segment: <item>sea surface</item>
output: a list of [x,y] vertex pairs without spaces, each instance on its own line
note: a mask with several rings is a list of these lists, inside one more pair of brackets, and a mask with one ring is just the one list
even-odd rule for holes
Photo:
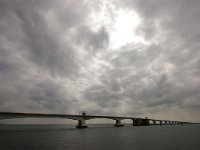
[[113,125],[91,125],[86,129],[77,129],[71,125],[49,125],[0,125],[0,150],[200,150],[200,125],[182,125],[142,126],[136,127],[131,125],[119,128],[113,127]]

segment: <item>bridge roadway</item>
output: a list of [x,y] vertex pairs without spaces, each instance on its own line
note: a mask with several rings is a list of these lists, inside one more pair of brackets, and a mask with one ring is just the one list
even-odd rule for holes
[[21,118],[59,118],[76,120],[78,121],[77,128],[87,128],[86,121],[87,120],[100,118],[111,119],[116,121],[114,125],[116,127],[120,127],[125,126],[122,124],[122,120],[127,119],[128,119],[132,120],[133,124],[133,126],[140,126],[159,125],[178,125],[189,124],[189,122],[174,121],[166,120],[161,120],[145,118],[124,117],[110,116],[100,116],[81,114],[83,115],[77,115],[59,114],[48,114],[30,113],[22,113],[4,112],[0,112],[0,120],[6,119]]

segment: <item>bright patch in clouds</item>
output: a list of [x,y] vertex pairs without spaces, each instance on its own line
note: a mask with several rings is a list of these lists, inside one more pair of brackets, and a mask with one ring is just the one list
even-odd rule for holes
[[111,33],[111,48],[118,48],[122,46],[132,42],[136,43],[141,42],[143,41],[142,37],[140,37],[137,35],[136,35],[135,31],[140,23],[140,19],[138,15],[135,12],[131,11],[119,11],[115,22],[113,31]]
[[110,49],[113,50],[117,49],[129,43],[137,43],[148,44],[148,42],[144,40],[144,38],[136,33],[137,28],[139,27],[142,22],[138,14],[133,10],[129,10],[117,9],[115,5],[112,3],[108,3],[110,4],[103,3],[100,11],[91,14],[88,21],[92,31],[98,31],[102,26],[105,27],[109,35],[110,39]]

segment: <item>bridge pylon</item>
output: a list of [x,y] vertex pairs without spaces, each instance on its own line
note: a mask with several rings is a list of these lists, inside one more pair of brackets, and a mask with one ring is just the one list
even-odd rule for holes
[[86,124],[86,120],[84,118],[86,115],[86,111],[80,111],[79,114],[81,117],[78,121],[78,123],[76,127],[77,128],[87,128],[88,126]]
[[82,120],[78,120],[78,124],[77,124],[76,128],[87,128],[88,126],[87,127],[85,119],[80,119]]
[[116,120],[116,123],[113,125],[116,127],[123,127],[124,126],[121,121],[122,120]]

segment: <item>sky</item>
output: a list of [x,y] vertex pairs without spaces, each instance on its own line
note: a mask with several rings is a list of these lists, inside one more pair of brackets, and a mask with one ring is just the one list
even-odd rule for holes
[[200,9],[200,0],[94,0],[0,0],[0,111],[9,112],[44,113],[77,114],[82,110],[86,110],[89,115],[107,115],[141,117],[146,117],[157,119],[163,119],[200,122]]

